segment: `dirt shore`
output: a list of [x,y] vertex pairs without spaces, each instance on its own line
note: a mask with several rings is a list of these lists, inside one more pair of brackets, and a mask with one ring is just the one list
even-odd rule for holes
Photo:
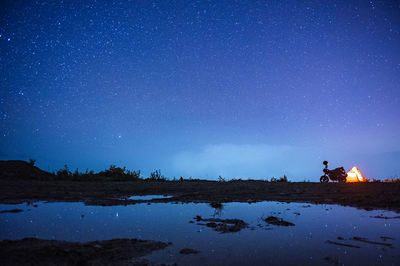
[[44,240],[33,238],[26,238],[19,240],[6,240],[0,241],[0,264],[3,265],[147,265],[147,262],[141,261],[135,261],[135,258],[148,254],[155,250],[162,249],[171,244],[155,241],[149,241],[134,239],[118,239],[80,243],[62,241],[48,240]]
[[[207,203],[224,202],[246,202],[251,203],[261,201],[300,202],[322,204],[336,204],[356,207],[369,210],[374,209],[385,209],[400,212],[400,183],[336,183],[284,182],[278,183],[259,181],[235,181],[227,182],[205,181],[157,181],[109,182],[50,181],[14,179],[0,179],[0,203],[17,203],[41,201],[56,201],[83,202],[88,205],[125,205],[146,202],[203,202]],[[129,200],[128,197],[134,195],[154,195],[152,194],[170,195],[170,198],[146,200]]]

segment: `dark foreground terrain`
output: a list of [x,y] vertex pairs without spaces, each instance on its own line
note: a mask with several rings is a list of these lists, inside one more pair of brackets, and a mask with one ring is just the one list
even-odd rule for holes
[[110,181],[79,181],[57,180],[57,177],[23,161],[0,161],[0,203],[16,203],[42,201],[55,201],[84,202],[88,205],[123,205],[139,203],[145,200],[131,200],[127,198],[133,195],[150,195],[159,194],[172,196],[168,198],[148,200],[144,202],[204,202],[216,204],[226,202],[242,202],[271,201],[300,202],[322,204],[335,204],[351,206],[366,209],[385,209],[400,212],[400,183],[385,183],[381,182],[359,183],[328,183],[294,182],[236,181],[219,182],[215,181],[195,180],[172,181],[158,180]]
[[101,241],[96,241],[85,243],[79,243],[50,240],[42,240],[34,238],[26,238],[21,240],[5,240],[0,242],[0,261],[1,265],[143,265],[147,265],[147,261],[135,261],[135,258],[145,255],[153,251],[167,247],[169,243],[153,241],[148,241],[133,239],[117,239]]
[[[83,202],[88,205],[126,205],[146,202],[148,204],[159,202],[193,203],[210,203],[211,207],[218,209],[225,202],[246,202],[250,204],[259,201],[302,202],[306,203],[346,205],[369,210],[376,209],[383,209],[400,212],[400,183],[385,183],[381,182],[361,183],[326,183],[294,182],[234,181],[221,182],[200,180],[188,180],[176,181],[154,180],[117,181],[101,180],[102,176],[95,176],[99,180],[85,181],[57,180],[57,176],[21,161],[0,162],[0,203],[10,204],[27,203],[32,204],[35,208],[37,201]],[[0,241],[0,265],[146,265],[151,263],[140,258],[142,256],[166,247],[172,243],[132,239],[115,239],[82,243],[26,238],[18,240],[6,240]],[[236,232],[250,227],[247,223],[239,219],[203,218],[197,215],[192,222],[211,229],[222,234]],[[295,224],[274,216],[269,216],[263,220],[273,226],[295,227]],[[146,200],[138,200],[128,199],[134,195],[168,195],[169,197]],[[338,236],[338,240],[329,240],[325,243],[359,249],[359,245],[339,242],[344,239]],[[365,238],[355,237],[352,240],[391,248],[391,244],[369,240]],[[0,215],[12,215],[24,211],[16,208],[0,211]],[[195,254],[200,251],[185,248],[181,250],[179,254]],[[398,219],[399,215],[387,217],[382,215],[372,218],[387,219]],[[386,237],[383,241],[394,238]]]
[[84,202],[88,205],[118,205],[133,204],[143,202],[143,200],[129,200],[128,197],[134,195],[144,195],[165,194],[173,196],[169,198],[148,200],[151,202],[242,202],[271,201],[300,202],[322,204],[335,204],[351,206],[366,209],[385,209],[400,212],[400,183],[347,183],[343,184],[333,183],[322,184],[318,183],[301,182],[274,183],[259,181],[240,181],[224,182],[202,181],[163,182],[151,181],[117,182],[87,182],[65,181],[9,180],[0,180],[0,203],[17,203],[41,201],[51,201]]

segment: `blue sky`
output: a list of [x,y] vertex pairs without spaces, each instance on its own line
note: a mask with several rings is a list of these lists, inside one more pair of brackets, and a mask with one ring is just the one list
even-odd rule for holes
[[344,166],[347,170],[356,165],[366,177],[377,178],[400,175],[400,35],[400,7],[397,1],[331,1],[327,2],[309,1],[157,1],[5,1],[1,4],[0,23],[0,69],[3,74],[0,80],[0,159],[36,159],[41,168],[55,170],[67,164],[72,168],[101,170],[112,164],[123,165],[130,169],[141,169],[145,176],[155,169],[161,169],[166,176],[216,179],[219,175],[229,178],[266,178],[288,175],[291,180],[319,180],[323,160],[329,160],[331,167]]

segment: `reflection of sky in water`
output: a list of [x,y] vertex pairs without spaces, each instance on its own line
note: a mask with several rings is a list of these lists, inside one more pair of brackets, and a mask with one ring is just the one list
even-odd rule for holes
[[[35,237],[45,239],[56,239],[72,241],[86,241],[117,238],[137,238],[150,240],[171,241],[173,246],[148,256],[151,261],[168,263],[191,264],[274,264],[282,263],[291,264],[322,264],[327,256],[335,258],[346,264],[392,264],[400,261],[398,249],[400,245],[400,219],[383,220],[369,217],[384,213],[385,216],[397,216],[398,214],[386,211],[366,211],[353,208],[333,205],[315,205],[305,208],[309,204],[293,203],[262,202],[253,204],[241,203],[226,203],[221,211],[216,211],[207,204],[180,204],[164,203],[106,207],[96,206],[86,206],[82,203],[39,203],[37,208],[23,204],[17,205],[0,204],[0,210],[20,208],[25,211],[21,213],[0,213],[0,239],[19,239],[25,237]],[[248,223],[255,230],[245,229],[237,233],[221,234],[206,227],[188,222],[198,214],[206,218],[213,217],[217,213],[222,218],[239,218]],[[343,241],[337,239],[338,235],[347,239],[356,236],[365,237],[372,241],[383,242],[380,236],[388,236],[396,239],[385,242],[394,244],[392,248],[349,240]],[[293,227],[285,227],[269,226],[260,219],[271,215],[280,217],[297,225]],[[360,246],[360,249],[333,245],[325,243],[326,239]],[[179,255],[179,249],[190,248],[201,250],[198,255]]]
[[130,200],[144,200],[161,199],[170,198],[173,196],[163,195],[134,195],[136,196],[131,196],[127,198]]

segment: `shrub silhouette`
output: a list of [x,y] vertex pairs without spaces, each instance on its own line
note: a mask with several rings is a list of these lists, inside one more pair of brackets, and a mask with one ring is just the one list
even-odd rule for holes
[[400,179],[397,177],[392,177],[390,178],[391,179],[387,178],[383,181],[386,183],[400,183]]
[[149,180],[156,181],[166,181],[166,178],[161,174],[161,170],[160,169],[155,171],[154,171],[150,173],[150,175]]
[[29,160],[29,164],[32,166],[34,166],[36,162],[36,160],[31,158]]
[[285,174],[284,176],[278,179],[274,177],[271,178],[270,182],[288,182],[287,176]]
[[277,182],[288,182],[287,176],[285,174],[284,176],[277,180]]
[[226,180],[220,175],[219,174],[218,181],[219,182],[226,182]]
[[70,179],[73,175],[71,171],[69,170],[68,165],[64,165],[64,168],[63,169],[59,169],[56,173],[57,177],[61,179]]
[[83,181],[97,181],[95,180],[102,181],[108,180],[115,181],[131,181],[140,179],[140,170],[134,171],[127,170],[125,167],[121,168],[111,164],[110,168],[95,174],[93,170],[86,169],[85,173],[80,173],[78,169],[73,172],[69,171],[68,165],[65,165],[64,168],[57,171],[56,175],[58,179],[68,180]]
[[140,170],[134,171],[127,170],[126,167],[120,168],[121,167],[116,167],[116,165],[111,165],[110,168],[98,173],[97,175],[98,175],[106,177],[106,179],[110,180],[121,181],[136,180],[140,179]]

